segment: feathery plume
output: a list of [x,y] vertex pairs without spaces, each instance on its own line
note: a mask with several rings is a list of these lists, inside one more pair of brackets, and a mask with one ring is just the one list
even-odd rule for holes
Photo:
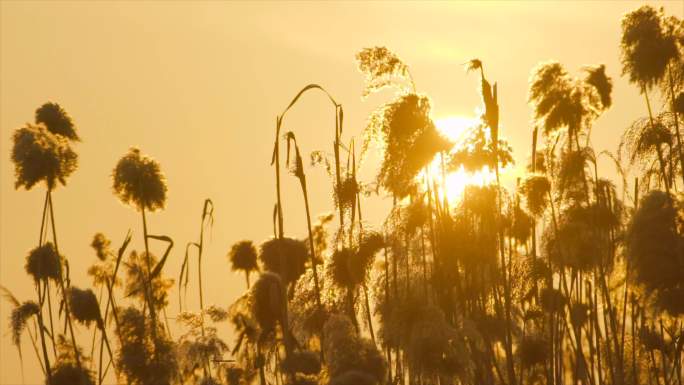
[[27,273],[36,281],[51,279],[57,281],[60,279],[61,269],[61,258],[58,254],[54,246],[50,241],[42,245],[31,250],[27,257],[25,267]]
[[133,205],[139,209],[146,209],[152,211],[159,209],[163,209],[165,204],[167,191],[166,181],[164,176],[161,172],[159,163],[152,159],[142,154],[138,148],[131,148],[128,153],[119,160],[113,172],[113,188],[115,193],[123,203]]
[[42,181],[46,183],[48,189],[54,189],[58,182],[66,186],[66,180],[77,168],[78,157],[69,144],[66,138],[53,134],[43,125],[34,125],[29,124],[15,131],[13,138],[14,144],[11,157],[15,167],[15,189],[24,186],[26,190],[30,190],[34,185]]
[[80,139],[76,133],[74,124],[71,118],[68,114],[58,103],[48,102],[39,107],[35,112],[35,124],[44,124],[51,133],[62,136],[73,141],[79,141]]

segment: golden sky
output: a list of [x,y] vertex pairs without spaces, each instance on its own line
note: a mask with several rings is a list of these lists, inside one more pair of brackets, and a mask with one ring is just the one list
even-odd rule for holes
[[[302,2],[83,2],[1,2],[0,11],[0,281],[22,301],[35,298],[32,282],[24,273],[25,256],[37,241],[44,188],[36,187],[30,192],[14,190],[14,170],[10,159],[12,131],[33,119],[34,110],[47,100],[60,103],[73,117],[83,142],[76,145],[81,167],[54,195],[60,251],[69,258],[74,285],[91,286],[85,270],[97,259],[89,245],[94,232],[102,231],[118,246],[129,228],[133,230],[133,248],[142,248],[140,214],[118,202],[111,191],[111,172],[117,160],[133,145],[160,161],[170,189],[166,210],[149,216],[151,233],[170,235],[176,243],[164,273],[177,278],[186,243],[198,237],[203,200],[210,197],[216,205],[215,222],[204,256],[206,303],[227,306],[245,289],[243,276],[231,273],[225,254],[233,242],[246,238],[259,242],[272,235],[271,215],[275,198],[273,172],[270,163],[275,119],[298,90],[309,83],[322,84],[345,108],[345,141],[360,134],[369,112],[387,99],[389,94],[373,95],[362,101],[363,78],[357,71],[353,55],[364,46],[386,45],[410,66],[419,91],[432,97],[434,118],[457,116],[474,117],[479,104],[478,77],[465,72],[461,64],[475,57],[482,59],[489,79],[498,81],[502,136],[508,138],[520,165],[530,153],[532,111],[526,102],[529,71],[540,61],[558,60],[573,74],[584,65],[604,63],[614,80],[613,106],[594,124],[593,141],[597,150],[616,150],[620,134],[630,122],[646,113],[642,97],[620,74],[619,49],[621,15],[643,3],[632,1],[370,3]],[[332,151],[334,128],[333,109],[323,97],[312,92],[288,116],[284,129],[294,131],[304,154],[314,150]],[[4,300],[0,306],[0,384],[21,384],[18,359],[7,329],[9,308]],[[305,236],[305,218],[298,180],[286,175],[284,194],[285,232],[291,236]],[[329,180],[322,169],[307,169],[313,215],[334,210]],[[378,224],[389,208],[388,199],[374,198],[363,202],[369,223]],[[29,343],[23,344],[27,384],[40,383],[42,379]],[[665,7],[668,14],[684,15],[684,1],[647,3]],[[377,157],[370,157],[362,169],[366,182],[375,174]],[[81,326],[81,343],[89,351],[90,339]],[[178,306],[175,292],[168,311],[173,316]],[[611,175],[614,169],[606,162],[599,171]]]

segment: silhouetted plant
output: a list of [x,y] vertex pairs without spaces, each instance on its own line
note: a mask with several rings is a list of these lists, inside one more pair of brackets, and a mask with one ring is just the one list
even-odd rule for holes
[[309,255],[306,244],[302,241],[290,238],[276,239],[265,241],[260,248],[259,260],[261,261],[265,270],[278,274],[282,279],[285,285],[296,282],[299,277],[304,273],[307,260],[309,259]]
[[360,190],[359,184],[353,177],[348,177],[343,179],[335,195],[335,203],[337,207],[341,207],[345,210],[348,210],[354,207],[356,203],[356,197]]
[[77,366],[75,362],[69,362],[65,363],[58,360],[54,368],[51,382],[45,384],[60,385],[94,385],[96,384],[93,378],[93,374],[86,369],[80,368]]
[[[611,218],[598,218],[602,214],[597,207],[593,206],[588,207],[572,206],[562,213],[562,219],[557,230],[550,231],[546,240],[546,248],[550,259],[562,266],[567,266],[581,270],[590,271],[600,263],[605,264],[609,261],[606,253],[610,239],[605,235],[612,227],[605,226],[606,222],[611,222]],[[613,228],[616,220],[612,218]]]
[[19,348],[21,341],[21,335],[26,326],[29,319],[40,311],[39,305],[33,301],[26,301],[13,309],[11,315],[11,327],[13,343]]
[[338,383],[342,384],[341,379],[335,380],[340,376],[348,376],[348,372],[353,371],[362,373],[362,377],[367,377],[373,380],[372,384],[381,383],[385,379],[386,364],[382,355],[369,340],[362,339],[356,333],[350,321],[346,317],[337,315],[329,318],[325,326],[326,339],[324,348],[327,365],[327,375],[330,379],[330,383]]
[[75,319],[76,320],[86,325],[90,324],[91,322],[95,322],[100,326],[102,325],[102,321],[100,313],[98,300],[91,289],[82,290],[76,287],[70,287],[68,290],[69,299],[72,305],[71,311]]
[[542,336],[527,336],[520,341],[517,352],[523,366],[527,368],[535,365],[544,363],[549,354],[548,349],[548,343]]
[[490,170],[494,170],[498,165],[503,168],[513,163],[512,149],[505,140],[499,139],[497,144],[494,144],[493,139],[488,136],[484,126],[481,125],[474,128],[471,134],[458,146],[449,154],[450,159],[448,165],[450,170],[456,171],[462,166],[467,172],[477,172],[486,167]]
[[[177,321],[185,325],[189,330],[179,338],[177,349],[178,361],[179,367],[183,382],[203,383],[212,380],[218,380],[211,375],[211,370],[199,371],[199,369],[207,369],[207,363],[216,360],[220,360],[224,353],[229,351],[228,346],[225,342],[218,337],[216,327],[212,326],[205,326],[205,320],[201,315],[187,312],[178,314]],[[223,320],[224,314],[219,315],[220,309],[215,308],[212,314],[220,316],[216,320]]]
[[91,246],[96,252],[97,257],[103,262],[110,253],[109,247],[110,249],[111,242],[104,234],[100,233],[96,233],[93,238],[92,243],[91,241]]
[[268,332],[273,330],[286,314],[284,313],[285,291],[283,282],[279,275],[269,272],[265,272],[260,275],[258,280],[251,289],[254,316],[262,331]]
[[433,376],[442,376],[446,378],[452,377],[460,374],[467,370],[468,363],[463,338],[454,327],[447,322],[441,310],[434,306],[427,305],[416,310],[416,318],[408,334],[407,359],[414,373],[424,375],[429,378]]
[[[66,185],[66,178],[72,174],[77,167],[78,157],[69,144],[69,139],[61,134],[69,135],[71,139],[77,140],[73,125],[67,114],[57,105],[48,103],[37,111],[35,120],[46,122],[35,125],[28,124],[14,132],[13,139],[12,160],[15,166],[15,188],[23,187],[28,190],[41,181],[45,183],[47,188],[42,214],[38,248],[33,251],[27,261],[26,270],[36,281],[37,292],[41,306],[43,302],[43,290],[47,297],[51,330],[53,329],[50,287],[47,283],[47,278],[56,279],[64,297],[66,287],[62,273],[62,261],[59,255],[51,191],[57,187],[57,182]],[[41,312],[39,312],[40,335],[47,381],[51,382],[51,370],[45,340],[45,331]],[[68,299],[62,297],[76,362],[80,369],[80,361],[70,316]],[[40,249],[48,233],[47,225],[51,225],[53,240],[54,255],[50,255],[49,249]],[[39,280],[44,280],[42,289]]]
[[[110,358],[114,360],[114,356],[107,335],[105,323],[100,312],[99,303],[93,291],[89,289],[83,290],[72,286],[68,288],[67,296],[71,306],[70,310],[75,320],[88,326],[90,323],[94,322],[102,334],[102,338],[107,348]],[[98,375],[100,379],[99,383],[102,384],[102,378]],[[100,366],[102,365],[100,359]]]
[[168,303],[168,291],[173,284],[173,280],[160,278],[154,279],[150,279],[150,273],[147,272],[147,266],[148,260],[151,265],[158,266],[158,261],[155,255],[150,255],[148,259],[144,253],[139,253],[134,250],[130,253],[128,260],[123,263],[126,270],[126,296],[134,296],[144,301],[149,303],[145,292],[147,283],[145,282],[150,282],[150,299],[155,307],[164,308]]
[[[125,252],[131,240],[130,230],[116,254],[109,248],[110,242],[103,234],[99,233],[96,234],[91,245],[94,249],[99,260],[101,254],[104,259],[97,262],[88,269],[88,273],[93,279],[93,283],[96,288],[100,286],[101,294],[103,287],[107,291],[107,300],[105,306],[104,315],[100,315],[101,321],[97,323],[101,331],[100,348],[98,366],[98,377],[102,383],[106,370],[103,366],[103,358],[104,346],[106,346],[111,359],[115,359],[106,333],[107,321],[113,319],[117,328],[119,323],[115,302],[114,288],[121,286],[121,281],[117,276]],[[93,336],[93,352],[95,344],[95,330]],[[110,313],[110,304],[111,308],[112,318],[108,318]]]
[[12,160],[15,164],[16,188],[23,186],[28,190],[40,182],[45,182],[48,189],[54,189],[59,181],[63,185],[66,185],[66,179],[76,170],[78,157],[64,137],[53,134],[44,126],[27,124],[26,126],[16,131],[13,136],[14,144],[12,152]]
[[259,278],[250,291],[250,298],[251,312],[259,327],[260,331],[257,341],[256,356],[257,363],[254,365],[259,369],[261,385],[265,385],[264,365],[265,363],[264,352],[264,348],[274,344],[277,330],[277,325],[280,325],[284,344],[286,348],[286,359],[292,352],[292,340],[289,328],[285,285],[279,275],[271,272],[265,272],[260,274]]
[[48,242],[43,245],[35,248],[28,254],[25,267],[27,273],[36,281],[46,280],[51,279],[57,281],[60,279],[61,269],[61,265],[60,258],[51,242]]
[[605,65],[587,68],[587,77],[581,80],[571,77],[559,62],[548,62],[539,64],[534,70],[530,80],[529,101],[533,103],[535,120],[539,122],[545,135],[550,136],[564,127],[567,131],[567,145],[569,150],[574,144],[579,148],[579,137],[589,129],[593,120],[611,105],[612,80],[605,73]]
[[231,264],[231,269],[234,271],[240,271],[244,272],[248,290],[250,287],[250,282],[249,277],[252,272],[258,271],[257,256],[257,251],[252,241],[246,240],[235,243],[232,247],[228,254]]
[[24,373],[23,356],[21,346],[21,336],[25,330],[28,330],[37,358],[41,365],[41,369],[45,372],[42,361],[36,345],[34,337],[27,325],[28,321],[34,316],[38,319],[41,310],[39,304],[33,301],[20,302],[11,292],[0,285],[0,289],[3,293],[3,297],[13,306],[9,319],[9,329],[11,332],[12,342],[17,349],[21,367],[22,381],[24,378]]
[[366,129],[381,136],[385,144],[385,154],[378,178],[378,183],[398,197],[405,197],[410,191],[410,187],[414,184],[413,179],[433,158],[439,152],[451,149],[451,144],[439,134],[430,116],[430,101],[426,96],[411,94],[401,96],[377,110],[372,116]]
[[659,82],[664,76],[668,62],[677,55],[676,42],[664,33],[660,15],[653,7],[646,5],[624,15],[622,22],[622,38],[621,42],[622,54],[623,74],[629,75],[630,82],[638,84],[644,92]]
[[519,243],[525,245],[532,235],[533,218],[521,208],[519,202],[516,202],[512,209],[512,213],[510,213],[511,221],[509,233],[511,238],[515,239]]
[[[608,77],[605,71],[605,65],[602,64],[597,66],[590,66],[584,69],[587,73],[585,80],[585,83],[592,86],[597,92],[601,105],[602,109],[609,108],[612,104],[612,98],[611,96],[613,85],[612,79]],[[596,105],[596,102],[591,104]]]
[[[62,293],[64,306],[76,362],[80,369],[80,360],[72,325],[68,299],[64,298],[66,290],[59,253],[51,191],[57,187],[57,182],[66,185],[66,178],[77,169],[78,157],[69,144],[69,139],[78,140],[72,121],[63,109],[54,103],[47,103],[36,112],[37,125],[28,125],[15,131],[13,138],[12,160],[15,164],[16,188],[23,186],[29,191],[37,182],[44,181],[47,188],[41,221],[38,251],[47,236],[47,226],[51,224],[56,261],[44,252],[34,255],[36,264],[31,265],[31,255],[27,265],[27,270],[37,280],[42,279],[41,275],[46,274],[46,278],[56,278]],[[39,318],[41,340],[47,377],[47,381],[51,382],[51,372],[46,349],[44,327],[41,314]],[[52,310],[49,284],[45,281],[44,290],[48,299],[50,325],[52,330]],[[36,284],[37,292],[41,306],[43,302],[40,284]]]
[[70,116],[58,103],[48,102],[39,107],[35,112],[35,124],[44,124],[47,129],[53,134],[60,135],[72,141],[79,141],[80,139],[75,130],[75,126]]
[[401,88],[408,92],[415,89],[408,66],[392,52],[385,47],[374,47],[370,48],[365,48],[356,54],[356,58],[359,70],[366,76],[366,86],[362,95],[366,96],[371,93],[379,91],[386,87],[392,86]]
[[[623,75],[628,75],[630,82],[637,84],[645,98],[651,126],[655,126],[654,116],[648,95],[650,89],[663,81],[669,63],[679,55],[676,40],[673,35],[666,33],[661,16],[652,6],[643,6],[623,16],[622,23],[621,58],[623,67],[622,71]],[[660,161],[661,175],[665,182],[665,186],[668,192],[672,181],[666,178],[664,161],[661,154],[660,144],[658,148]],[[678,155],[682,169],[682,176],[684,179],[684,155],[680,148]],[[682,146],[678,125],[677,123],[676,133],[679,145]],[[671,98],[674,103],[674,91],[672,90]]]
[[522,186],[523,193],[525,194],[527,209],[536,217],[540,216],[548,206],[549,203],[550,191],[551,186],[548,178],[542,175],[531,175],[526,178]]
[[672,131],[673,122],[670,116],[666,114],[659,115],[635,120],[623,133],[619,147],[619,151],[626,154],[631,165],[635,165],[640,167],[644,171],[645,175],[653,174],[657,176],[656,181],[667,189],[673,173],[673,169],[668,172],[668,164],[667,160],[672,158],[666,149],[671,149],[675,140]]
[[333,281],[341,287],[351,289],[362,283],[366,276],[367,271],[372,261],[373,253],[366,252],[362,253],[348,248],[341,248],[333,252],[330,262],[330,267]]
[[119,160],[113,172],[113,188],[115,193],[123,203],[130,204],[142,211],[146,210],[153,211],[164,208],[167,190],[165,178],[161,172],[159,164],[151,158],[141,154],[140,150],[136,148],[131,148],[128,153]]
[[177,361],[175,351],[175,343],[166,337],[161,328],[155,333],[148,332],[152,326],[150,319],[145,317],[143,313],[133,307],[129,307],[119,310],[119,325],[117,329],[121,345],[117,359],[117,366],[126,377],[128,383],[135,385],[162,385],[174,383],[177,371]]
[[673,298],[667,295],[671,290],[679,294],[684,286],[682,279],[682,240],[679,230],[682,222],[678,204],[669,194],[658,191],[652,191],[640,202],[638,210],[634,213],[627,237],[627,254],[635,270],[635,279],[645,287],[648,293],[655,295],[660,306],[678,315],[684,308],[680,303],[682,296],[674,303],[664,300]]
[[316,349],[320,344],[320,335],[325,321],[337,302],[337,291],[328,278],[322,274],[319,278],[320,287],[323,295],[320,308],[317,302],[317,293],[313,279],[313,269],[307,269],[297,282],[294,288],[292,297],[289,301],[288,306],[290,318],[290,327],[297,340],[301,342],[310,349]]
[[253,297],[250,291],[237,299],[229,308],[229,320],[237,336],[231,353],[236,360],[240,370],[231,370],[230,376],[249,383],[256,375],[257,371],[262,371],[263,367],[258,349],[260,342],[271,342],[268,340],[262,340],[260,334],[259,326],[253,314]]
[[[291,172],[299,180],[304,200],[308,236],[309,254],[313,276],[314,285],[316,293],[316,302],[320,313],[324,313],[321,297],[321,287],[319,280],[317,266],[319,259],[316,257],[317,251],[315,247],[314,236],[311,221],[311,217],[308,192],[305,172],[302,157],[294,133],[286,132],[287,148],[287,160],[289,164],[291,144],[294,144],[294,157]],[[343,198],[342,192],[342,185],[336,186],[337,195],[341,201],[338,203],[343,204],[343,199],[348,201],[348,198]],[[337,145],[339,138],[338,126],[336,129],[335,151],[339,155]],[[340,205],[340,216],[343,217],[343,210]],[[324,339],[321,329],[320,340]],[[284,259],[280,258],[281,264]],[[354,193],[354,198],[356,197],[356,193]],[[324,356],[321,355],[321,361]],[[353,213],[352,215],[352,223],[353,221]],[[343,226],[343,221],[340,225]]]
[[[331,223],[334,217],[333,213],[328,213],[319,215],[317,223],[312,227],[312,234],[315,247],[316,250],[320,250],[323,252],[328,249],[328,239],[329,235],[326,227]],[[319,260],[318,263],[322,263],[322,260]]]
[[[51,380],[46,381],[46,385],[95,385],[95,381],[93,378],[93,373],[82,365],[80,361],[76,359],[75,352],[79,349],[67,342],[65,338],[60,335],[57,340],[56,344],[57,348],[57,358],[54,366]],[[85,358],[79,350],[78,356]]]
[[[143,236],[145,251],[140,265],[144,266],[144,274],[138,274],[142,281],[142,292],[150,314],[153,334],[157,332],[156,293],[158,287],[154,287],[155,275],[152,268],[152,255],[149,248],[149,238],[153,238],[148,233],[145,210],[154,211],[165,207],[167,189],[165,177],[161,172],[159,164],[154,160],[144,155],[136,148],[131,148],[117,163],[112,174],[114,194],[124,203],[131,205],[142,213]],[[167,236],[166,240],[170,241],[166,254],[155,268],[161,268],[173,243]],[[129,276],[132,271],[129,264]],[[164,300],[163,306],[167,305]]]

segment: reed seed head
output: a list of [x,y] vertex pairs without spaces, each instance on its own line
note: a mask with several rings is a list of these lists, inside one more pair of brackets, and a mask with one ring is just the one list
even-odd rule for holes
[[42,124],[36,125],[28,124],[14,132],[13,138],[14,144],[11,157],[15,167],[15,188],[23,187],[29,191],[36,183],[45,182],[48,189],[54,189],[58,182],[65,186],[66,180],[77,168],[78,157],[71,147],[66,138],[52,133]]
[[30,251],[27,257],[25,267],[27,273],[36,281],[51,279],[57,281],[60,279],[61,269],[61,258],[58,254],[54,246],[51,242],[44,243],[44,245],[37,247]]
[[132,205],[139,209],[146,209],[150,211],[155,211],[158,209],[163,209],[165,205],[167,194],[166,180],[160,169],[159,163],[145,155],[141,154],[140,150],[136,148],[131,148],[128,153],[119,160],[113,172],[113,188],[115,193],[123,203]]

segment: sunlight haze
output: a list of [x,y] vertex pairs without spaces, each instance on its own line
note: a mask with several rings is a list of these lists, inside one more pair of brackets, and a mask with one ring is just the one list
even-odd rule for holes
[[[26,255],[36,244],[45,189],[42,183],[30,190],[15,189],[14,166],[10,159],[13,131],[34,120],[34,110],[49,100],[61,104],[73,118],[82,141],[74,145],[80,164],[65,186],[58,186],[53,195],[60,250],[69,260],[71,280],[89,288],[92,281],[85,271],[97,259],[90,245],[94,233],[103,232],[117,249],[130,228],[133,236],[129,250],[144,250],[139,212],[121,203],[112,192],[112,172],[117,162],[133,145],[159,162],[169,185],[166,209],[146,214],[152,234],[168,235],[175,243],[163,273],[177,282],[187,243],[197,241],[204,200],[209,197],[215,205],[213,228],[207,229],[203,261],[205,306],[213,304],[225,308],[245,291],[244,274],[231,271],[227,253],[235,242],[246,239],[259,244],[273,235],[273,211],[276,200],[274,170],[271,163],[276,119],[300,89],[310,83],[322,84],[344,108],[344,143],[354,136],[359,143],[369,114],[393,96],[389,90],[363,97],[364,78],[357,68],[355,54],[365,47],[386,46],[408,64],[419,92],[431,97],[433,118],[439,131],[455,142],[482,115],[479,72],[466,72],[466,63],[475,58],[483,60],[487,77],[499,85],[500,135],[512,146],[515,164],[502,171],[502,183],[514,187],[530,159],[533,111],[528,102],[528,83],[532,69],[539,63],[555,59],[576,77],[586,65],[606,64],[606,73],[613,78],[613,105],[592,126],[592,143],[597,151],[616,151],[623,129],[648,112],[638,89],[620,74],[621,15],[643,4],[665,7],[666,13],[684,17],[684,1],[415,2],[279,2],[179,1],[118,2],[102,1],[0,1],[0,283],[21,300],[35,299],[35,288],[24,269]],[[293,131],[305,160],[312,218],[335,210],[331,180],[322,167],[311,167],[308,155],[315,150],[333,153],[334,109],[321,93],[307,93],[287,115],[281,132]],[[289,173],[281,172],[285,235],[304,239],[308,233],[299,182]],[[19,360],[8,329],[11,308],[5,300],[0,301],[0,384],[22,384]],[[466,185],[496,183],[493,172],[468,173],[461,171],[446,175],[449,201],[456,204]],[[387,194],[364,198],[364,221],[372,228],[379,228],[393,202]],[[44,383],[28,335],[22,337],[25,384]],[[372,146],[360,167],[360,180],[372,183],[382,159],[378,149]],[[189,283],[187,308],[198,309],[195,275]],[[168,316],[178,313],[178,290],[174,287],[169,296]],[[78,335],[89,354],[92,332],[78,325]],[[598,164],[601,173],[615,177],[615,165],[603,158]],[[219,332],[231,345],[233,332],[225,322]],[[162,243],[150,242],[153,252],[163,254]],[[433,163],[431,170],[438,174],[439,164]]]

